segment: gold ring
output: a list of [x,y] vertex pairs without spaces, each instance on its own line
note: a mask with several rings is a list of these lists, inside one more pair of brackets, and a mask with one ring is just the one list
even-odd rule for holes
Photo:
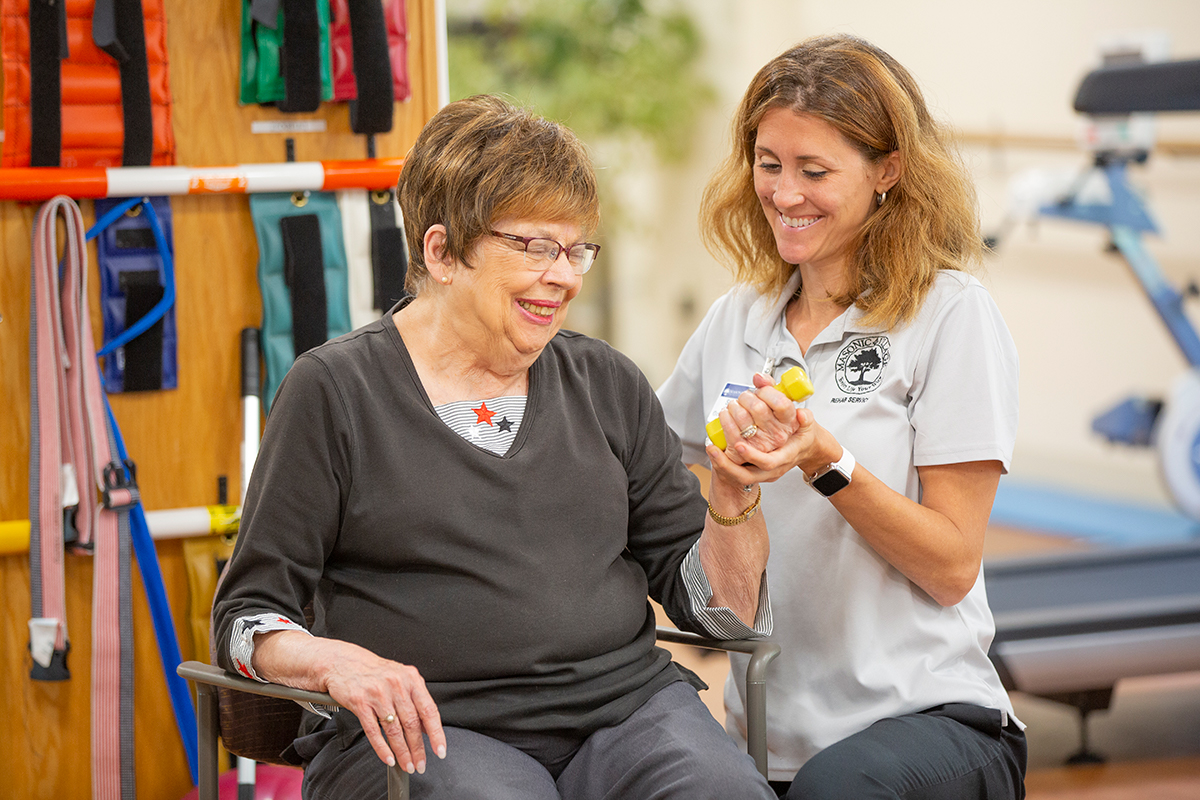
[[740,431],[740,435],[745,438],[750,438],[754,436],[759,430],[757,424],[752,424],[744,429]]
[[383,721],[388,724],[393,723],[396,718],[394,714],[388,714]]

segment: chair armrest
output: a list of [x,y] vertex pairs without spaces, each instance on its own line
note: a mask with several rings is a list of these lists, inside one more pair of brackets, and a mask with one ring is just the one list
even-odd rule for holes
[[[264,683],[243,677],[211,665],[195,661],[185,661],[178,666],[176,674],[196,684],[198,703],[199,773],[199,800],[218,800],[218,775],[217,752],[218,724],[218,698],[215,688],[220,687],[248,693],[338,708],[342,708],[331,696],[325,693],[303,690],[272,683]],[[408,775],[398,766],[387,767],[388,783],[388,800],[409,800]]]
[[718,640],[668,627],[657,626],[657,637],[659,641],[683,644],[709,649],[750,654],[746,678],[747,748],[748,754],[753,758],[760,773],[767,776],[766,709],[766,668],[779,655],[780,647],[775,643],[765,640]]

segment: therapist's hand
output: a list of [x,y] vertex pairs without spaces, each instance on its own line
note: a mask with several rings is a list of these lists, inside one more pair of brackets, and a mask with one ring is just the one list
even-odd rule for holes
[[[729,443],[721,467],[730,479],[745,483],[772,482],[797,466],[808,474],[840,457],[841,447],[830,433],[818,424],[811,410],[795,408],[793,402],[773,386],[772,379],[757,373],[754,377],[755,390],[745,392],[722,411],[722,425]],[[753,436],[744,437],[739,434],[752,424],[758,427]]]

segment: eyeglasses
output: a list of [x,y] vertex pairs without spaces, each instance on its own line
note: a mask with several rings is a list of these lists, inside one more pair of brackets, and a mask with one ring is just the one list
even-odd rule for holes
[[591,268],[600,249],[600,245],[586,242],[574,244],[569,247],[563,245],[552,239],[536,237],[524,237],[492,230],[490,235],[522,244],[525,253],[533,258],[535,262],[534,268],[546,271],[558,258],[561,252],[566,252],[568,261],[576,275],[583,275]]

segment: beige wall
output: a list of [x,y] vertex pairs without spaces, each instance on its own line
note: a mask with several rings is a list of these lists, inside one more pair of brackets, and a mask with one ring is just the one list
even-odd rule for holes
[[[728,121],[750,77],[766,60],[805,36],[834,31],[852,32],[874,41],[903,62],[920,81],[935,112],[965,135],[964,155],[977,178],[985,231],[998,229],[1009,208],[1010,181],[1030,168],[1068,174],[1087,165],[1089,157],[1073,145],[1082,122],[1070,107],[1081,76],[1099,63],[1098,46],[1103,40],[1158,32],[1168,37],[1172,59],[1200,57],[1200,4],[1185,0],[1151,0],[1137,4],[1075,0],[1016,0],[1007,3],[937,0],[903,3],[862,0],[835,3],[806,0],[690,0],[710,43],[705,65],[720,97],[698,130],[693,153],[680,167],[656,168],[650,156],[632,149],[598,153],[599,164],[618,175],[616,199],[628,210],[621,226],[611,226],[605,255],[613,270],[614,344],[634,357],[656,385],[667,376],[682,345],[711,302],[729,287],[729,276],[700,246],[696,219],[700,193],[709,172],[725,152]],[[1047,220],[1013,229],[983,275],[1001,308],[1022,354],[1021,423],[1012,476],[1121,497],[1166,501],[1152,452],[1110,447],[1089,433],[1092,415],[1134,392],[1163,396],[1186,364],[1122,260],[1104,254],[1105,234],[1098,228]],[[1200,157],[1155,154],[1147,168],[1134,172],[1166,234],[1150,247],[1177,288],[1200,269]],[[1200,113],[1157,119],[1159,140],[1200,147]]]

